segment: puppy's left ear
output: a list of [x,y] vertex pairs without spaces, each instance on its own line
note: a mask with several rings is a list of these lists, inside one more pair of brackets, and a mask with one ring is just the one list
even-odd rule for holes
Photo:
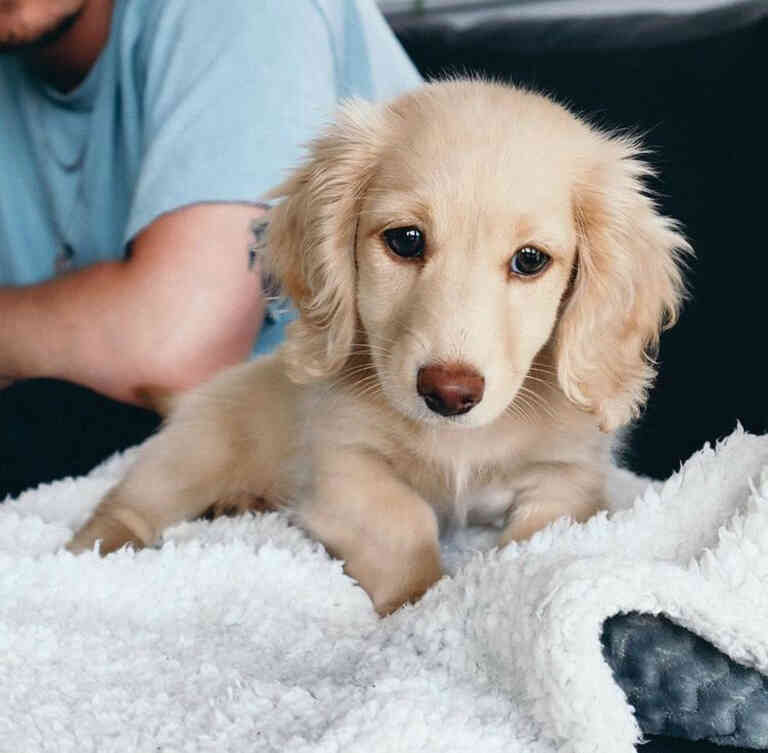
[[382,108],[360,100],[350,100],[340,109],[336,122],[309,145],[309,158],[285,182],[270,193],[270,197],[284,199],[271,211],[268,232],[267,272],[276,278],[298,308],[299,318],[288,327],[288,335],[281,352],[291,378],[300,383],[331,376],[340,370],[349,357],[357,326],[355,302],[355,245],[359,208],[379,155],[384,118]]
[[634,141],[601,136],[599,154],[576,185],[573,202],[578,238],[577,265],[573,284],[557,328],[555,345],[559,383],[569,399],[599,416],[601,429],[611,431],[638,415],[656,373],[653,361],[661,330],[675,323],[685,293],[682,272],[682,256],[693,252],[674,221],[661,215],[645,189],[644,180],[653,170],[639,158],[640,148]]

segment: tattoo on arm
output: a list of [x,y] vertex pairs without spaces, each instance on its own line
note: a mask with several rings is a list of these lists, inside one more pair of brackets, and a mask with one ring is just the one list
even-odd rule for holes
[[248,246],[248,267],[249,271],[253,271],[256,263],[261,255],[266,245],[266,230],[269,222],[261,218],[252,220],[250,226],[250,230],[253,238],[251,242]]
[[[250,228],[252,239],[248,246],[248,271],[253,272],[259,272],[262,276],[262,285],[264,293],[269,301],[270,298],[277,298],[278,292],[278,287],[275,281],[266,274],[264,269],[257,269],[257,263],[263,256],[267,243],[266,233],[268,225],[268,220],[262,217],[251,221]],[[265,313],[266,322],[274,322],[277,314],[272,310],[272,306],[268,303]]]

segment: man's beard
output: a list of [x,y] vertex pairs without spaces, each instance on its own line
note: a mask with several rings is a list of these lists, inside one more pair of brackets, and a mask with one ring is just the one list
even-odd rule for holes
[[23,53],[46,47],[53,44],[65,35],[74,25],[81,15],[83,8],[80,8],[74,12],[52,21],[49,27],[44,29],[31,38],[16,35],[12,32],[5,38],[0,38],[0,54],[7,53]]

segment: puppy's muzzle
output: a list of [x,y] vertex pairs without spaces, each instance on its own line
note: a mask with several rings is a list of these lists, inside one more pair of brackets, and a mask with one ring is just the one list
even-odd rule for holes
[[430,410],[443,416],[453,416],[467,413],[482,400],[485,381],[483,376],[464,364],[436,364],[420,368],[417,377],[417,390]]

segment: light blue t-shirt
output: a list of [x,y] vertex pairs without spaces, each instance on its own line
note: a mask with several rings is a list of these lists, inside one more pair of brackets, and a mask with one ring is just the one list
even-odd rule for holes
[[[353,95],[372,100],[387,99],[420,83],[419,77],[372,0],[116,0],[108,44],[84,81],[74,91],[62,95],[29,73],[17,57],[0,56],[0,285],[37,283],[65,268],[77,269],[97,261],[122,258],[129,241],[161,214],[198,202],[256,202],[302,160],[303,147],[332,117],[339,100]],[[258,350],[269,349],[280,336],[280,327],[265,328]]]

